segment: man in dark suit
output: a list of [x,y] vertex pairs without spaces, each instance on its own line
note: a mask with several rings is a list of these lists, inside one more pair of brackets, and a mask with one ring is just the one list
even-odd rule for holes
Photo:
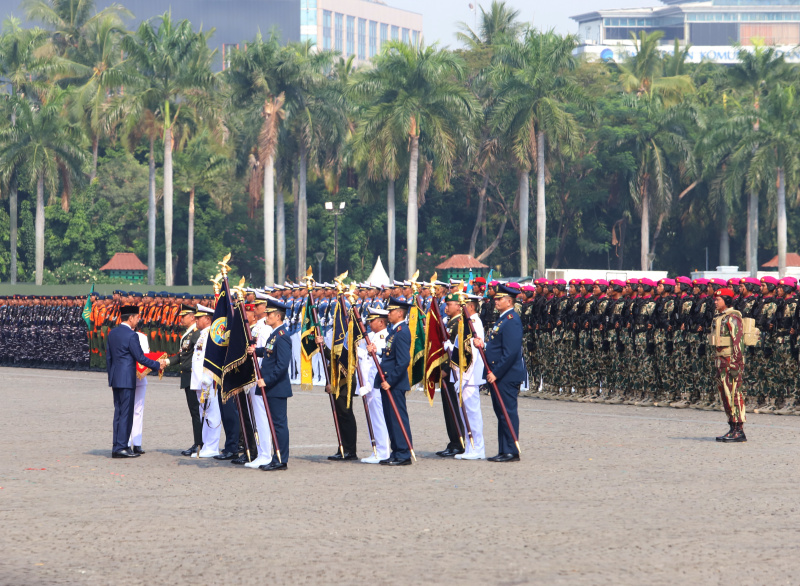
[[[262,358],[260,365],[261,377],[257,382],[259,388],[255,395],[266,393],[267,401],[272,418],[278,445],[271,463],[259,466],[261,470],[269,471],[286,470],[289,456],[289,435],[287,411],[287,399],[293,396],[289,376],[289,366],[292,356],[292,339],[284,323],[287,306],[274,298],[268,297],[265,317],[267,325],[274,328],[263,348],[250,347],[247,353],[255,353],[257,357]],[[281,455],[279,460],[277,449]]]
[[[504,284],[498,284],[494,298],[495,306],[500,315],[491,328],[486,331],[486,342],[476,338],[474,342],[476,347],[485,347],[486,360],[485,377],[489,384],[496,383],[518,439],[519,436],[519,421],[517,407],[520,385],[525,380],[526,372],[522,356],[522,343],[523,329],[520,317],[514,310],[514,302],[519,290]],[[491,394],[494,411],[498,419],[498,434],[499,454],[487,460],[495,462],[519,461],[519,453],[509,429],[496,395],[493,390]]]
[[114,405],[113,436],[112,458],[127,458],[140,456],[128,449],[128,443],[131,433],[133,421],[133,403],[136,384],[136,363],[138,362],[154,370],[162,370],[166,361],[154,361],[146,357],[141,348],[138,335],[134,331],[140,319],[138,306],[125,306],[120,309],[121,325],[109,331],[107,343],[107,368],[109,384],[113,391]]
[[[389,326],[389,332],[382,354],[381,367],[384,373],[385,382],[381,381],[380,374],[376,374],[373,385],[375,389],[380,388],[384,415],[390,439],[391,453],[388,459],[379,461],[381,465],[400,466],[411,465],[410,447],[402,431],[404,427],[408,435],[409,441],[413,443],[406,404],[406,394],[410,389],[408,370],[410,359],[411,336],[408,325],[404,321],[411,304],[391,296],[387,304]],[[387,393],[393,396],[400,418],[399,422]],[[372,353],[378,350],[373,344],[368,344],[368,351]]]
[[195,325],[195,308],[189,305],[182,304],[180,314],[181,324],[186,330],[180,339],[179,346],[179,353],[169,358],[168,366],[179,364],[181,373],[180,386],[184,390],[192,422],[194,445],[180,453],[185,456],[190,456],[202,446],[202,426],[199,403],[197,397],[197,390],[191,388],[192,359],[196,343],[200,336],[200,332]]

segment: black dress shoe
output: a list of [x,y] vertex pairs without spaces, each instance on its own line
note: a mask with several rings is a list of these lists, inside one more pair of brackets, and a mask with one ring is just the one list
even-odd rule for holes
[[146,453],[145,452],[141,447],[142,446],[133,446],[133,452],[136,454],[142,455]]
[[442,451],[436,452],[436,455],[443,458],[452,458],[456,455],[465,453],[463,449],[453,448],[448,448]]
[[394,459],[390,461],[387,465],[390,466],[407,466],[412,464],[411,458],[406,458],[408,459]]
[[181,452],[181,455],[189,457],[198,450],[198,447],[202,447],[203,446],[198,446],[198,444],[194,444],[194,445],[187,449]]
[[284,462],[283,463],[279,462],[270,462],[272,463],[260,466],[259,467],[260,470],[268,471],[285,470],[288,468],[288,464]]
[[221,453],[212,457],[216,460],[231,460],[237,457],[237,454],[223,450]]
[[519,454],[512,454],[508,453],[506,454],[499,454],[493,458],[489,458],[489,461],[496,462],[508,462],[519,461],[520,459]]
[[245,453],[236,458],[232,459],[230,463],[237,465],[243,465],[248,462],[251,461],[247,459],[247,454]]
[[139,457],[139,454],[136,454],[127,449],[123,449],[123,450],[112,452],[112,458],[132,458]]
[[357,460],[358,458],[355,452],[345,452],[343,457],[340,452],[326,458],[331,461],[348,461]]
[[392,460],[392,458],[386,458],[388,459],[380,460],[379,463],[381,465],[388,465]]

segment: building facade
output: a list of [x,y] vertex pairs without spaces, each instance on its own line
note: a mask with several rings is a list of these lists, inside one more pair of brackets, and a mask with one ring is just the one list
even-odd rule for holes
[[581,43],[580,52],[595,54],[604,59],[617,59],[630,51],[633,45],[631,34],[637,35],[641,32],[663,31],[662,45],[665,52],[670,52],[676,39],[682,45],[691,45],[689,60],[695,62],[706,60],[721,63],[732,63],[736,61],[737,43],[746,47],[758,44],[776,46],[786,54],[787,60],[800,61],[797,47],[800,43],[800,0],[708,0],[704,1],[682,0],[662,0],[663,6],[629,9],[617,9],[599,10],[571,17],[578,23],[578,33]]

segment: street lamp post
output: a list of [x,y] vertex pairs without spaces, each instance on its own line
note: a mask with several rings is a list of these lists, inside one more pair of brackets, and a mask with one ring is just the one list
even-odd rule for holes
[[325,252],[315,252],[314,256],[318,263],[317,281],[322,282],[322,262],[325,256]]
[[339,275],[338,264],[338,216],[342,214],[345,208],[345,202],[340,202],[338,208],[334,208],[334,202],[325,202],[325,209],[329,211],[333,214],[335,222],[334,233],[334,260],[335,268],[334,275]]

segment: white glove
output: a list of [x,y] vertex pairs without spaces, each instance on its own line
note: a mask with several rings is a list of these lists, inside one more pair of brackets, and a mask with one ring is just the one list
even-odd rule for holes
[[365,359],[368,357],[368,353],[366,349],[362,347],[358,347],[357,350],[357,355],[359,359]]
[[359,396],[364,396],[368,394],[372,389],[370,387],[366,386],[362,386],[359,390]]
[[448,341],[444,343],[444,346],[445,350],[449,351],[453,351],[455,347],[455,346],[452,342]]

